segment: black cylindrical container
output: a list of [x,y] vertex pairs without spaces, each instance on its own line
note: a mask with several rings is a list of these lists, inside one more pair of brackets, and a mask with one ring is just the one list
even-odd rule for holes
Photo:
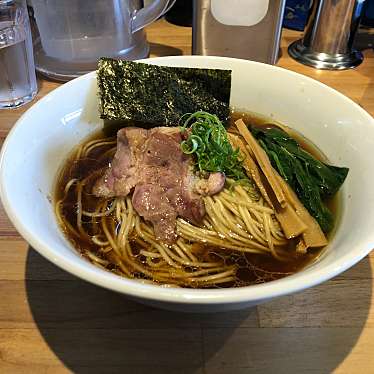
[[165,18],[168,22],[178,25],[183,26],[192,27],[192,8],[193,10],[192,0],[176,0],[174,6],[166,13]]

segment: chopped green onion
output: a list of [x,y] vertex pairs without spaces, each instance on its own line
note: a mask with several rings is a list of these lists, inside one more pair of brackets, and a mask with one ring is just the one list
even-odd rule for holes
[[226,177],[234,179],[236,181],[249,181],[243,169],[242,160],[239,155],[239,150],[234,150],[229,142],[226,129],[216,115],[211,114],[203,111],[199,111],[192,114],[188,114],[181,117],[182,124],[181,129],[182,133],[189,131],[189,137],[181,143],[181,149],[186,154],[194,154],[196,157],[196,166],[199,171],[206,172],[221,172],[225,173]]

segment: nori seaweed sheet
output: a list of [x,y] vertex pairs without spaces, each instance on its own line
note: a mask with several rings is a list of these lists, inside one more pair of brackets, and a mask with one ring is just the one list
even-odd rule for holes
[[171,67],[151,65],[143,63],[105,58],[100,58],[98,65],[97,77],[99,97],[99,109],[101,118],[105,120],[105,127],[121,124],[125,126],[126,122],[135,123],[144,127],[152,127],[160,125],[175,126],[179,124],[180,117],[184,114],[203,110],[217,115],[223,124],[227,124],[230,112],[229,105],[231,85],[231,70],[193,68]]

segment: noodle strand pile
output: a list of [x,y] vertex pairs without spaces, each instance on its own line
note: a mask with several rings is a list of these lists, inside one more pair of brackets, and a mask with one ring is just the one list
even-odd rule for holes
[[[158,241],[154,234],[152,225],[141,218],[133,208],[130,196],[105,199],[95,198],[91,193],[93,179],[91,175],[75,175],[74,168],[65,177],[63,188],[55,205],[56,214],[60,225],[75,244],[80,243],[79,247],[83,255],[97,266],[111,271],[119,275],[172,286],[191,287],[215,287],[221,285],[241,286],[238,274],[242,268],[250,267],[257,277],[256,282],[273,279],[275,272],[267,272],[250,263],[247,254],[270,256],[282,261],[287,260],[291,253],[285,249],[287,242],[276,218],[274,210],[266,203],[253,185],[241,185],[229,182],[228,187],[216,195],[204,198],[207,213],[201,228],[181,219],[177,219],[177,233],[179,237],[175,244],[167,245]],[[71,164],[78,165],[81,160],[96,159],[98,154],[103,159],[110,158],[115,153],[116,139],[95,139],[78,147]],[[74,201],[74,218],[68,212]]]

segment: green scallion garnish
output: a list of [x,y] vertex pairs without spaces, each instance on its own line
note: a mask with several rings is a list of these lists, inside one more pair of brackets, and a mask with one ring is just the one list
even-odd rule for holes
[[181,149],[186,154],[192,154],[196,156],[196,166],[200,172],[223,172],[227,178],[231,178],[237,181],[249,180],[243,169],[242,162],[238,149],[234,150],[229,141],[227,135],[227,131],[217,116],[203,111],[199,111],[192,114],[187,114],[182,117],[180,121],[184,121],[181,127],[182,133],[190,129],[188,138],[181,143]]

